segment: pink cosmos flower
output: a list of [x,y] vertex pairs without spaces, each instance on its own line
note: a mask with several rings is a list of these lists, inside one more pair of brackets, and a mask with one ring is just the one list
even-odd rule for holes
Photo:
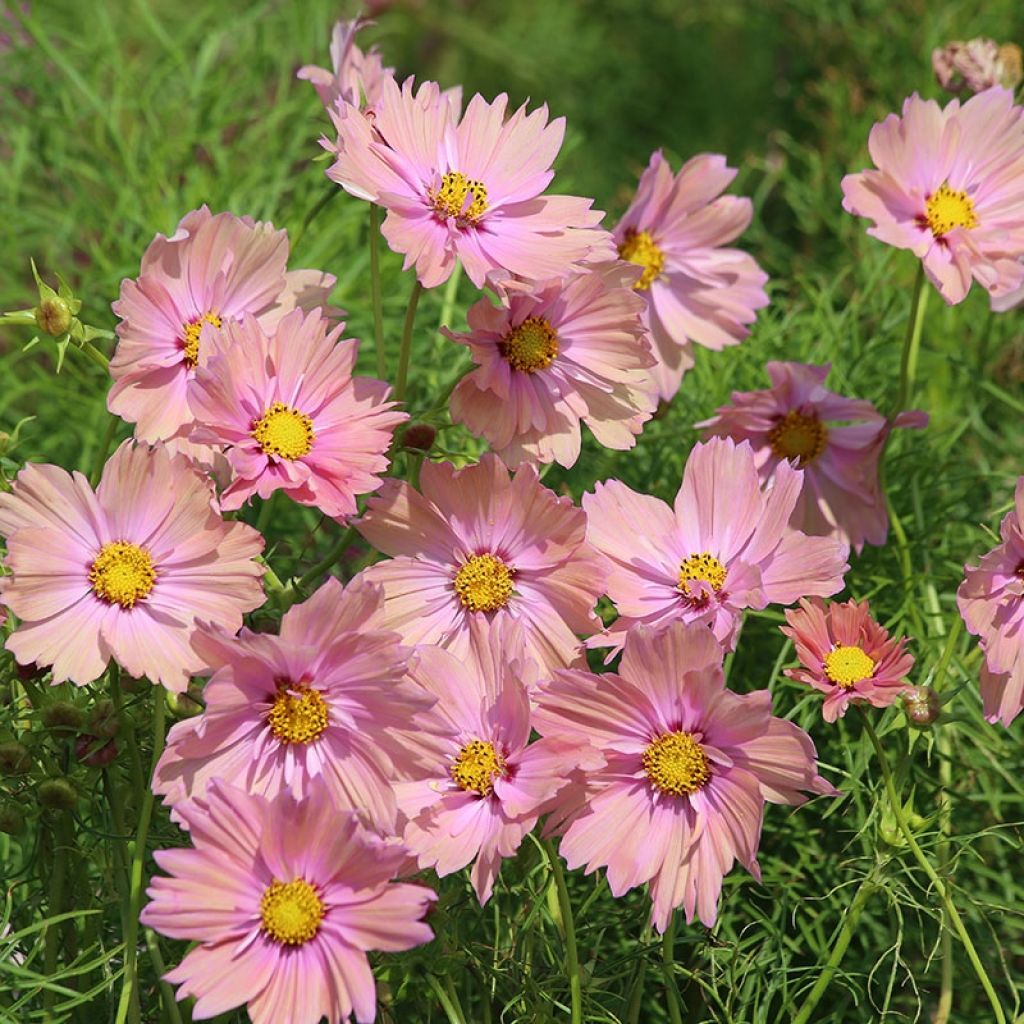
[[222,631],[199,630],[192,644],[212,675],[204,690],[205,711],[198,717],[178,722],[168,734],[168,745],[155,770],[153,787],[173,808],[205,794],[212,779],[228,779],[252,793],[273,797],[285,790],[302,800],[321,779],[338,807],[360,811],[380,831],[392,835],[397,823],[393,784],[400,778],[420,778],[426,774],[425,760],[418,750],[428,750],[442,726],[427,712],[436,699],[404,678],[411,650],[400,646],[398,636],[378,626],[383,597],[379,587],[355,581],[346,590],[332,578],[306,601],[285,612],[279,636],[242,631],[237,638]]
[[297,73],[297,78],[311,82],[325,108],[330,112],[340,100],[358,108],[365,107],[374,109],[380,101],[383,79],[394,79],[394,68],[386,67],[375,46],[364,52],[354,43],[357,32],[372,23],[360,17],[349,21],[339,20],[333,27],[330,51],[333,71],[310,65],[303,66]]
[[108,461],[95,494],[84,477],[51,465],[25,465],[9,494],[0,493],[0,533],[7,537],[7,566],[11,573],[0,581],[4,602],[23,622],[5,643],[21,664],[53,665],[53,683],[69,680],[81,686],[99,678],[111,657],[132,676],[147,678],[178,692],[204,664],[189,645],[197,617],[233,632],[242,625],[242,615],[262,604],[262,567],[254,561],[264,545],[260,533],[240,522],[225,522],[217,511],[211,486],[183,457],[155,447],[124,443]]
[[530,743],[531,720],[529,693],[536,680],[535,665],[513,654],[523,645],[518,628],[506,622],[491,630],[483,629],[473,647],[473,655],[466,662],[436,647],[419,647],[410,675],[438,699],[437,712],[452,733],[437,754],[429,777],[397,786],[399,806],[408,820],[402,839],[424,868],[433,867],[441,877],[459,870],[473,861],[471,880],[481,905],[489,899],[503,858],[512,856],[546,807],[582,759],[592,768],[604,762],[584,746],[555,739]]
[[392,250],[405,255],[405,269],[414,265],[422,286],[432,288],[446,281],[459,258],[472,282],[482,288],[489,272],[500,271],[534,281],[560,276],[583,259],[610,258],[614,253],[606,233],[596,227],[604,214],[591,209],[592,200],[577,197],[541,195],[554,177],[550,167],[564,136],[564,118],[549,123],[546,106],[527,114],[524,105],[506,120],[507,95],[502,94],[490,105],[479,95],[474,96],[461,120],[431,81],[414,90],[411,78],[400,87],[387,78],[382,82],[382,100],[372,124],[350,103],[340,103],[331,114],[338,133],[337,159],[326,174],[354,196],[382,205],[388,212],[382,230]]
[[767,276],[749,254],[726,246],[746,230],[752,218],[752,204],[747,198],[721,194],[736,175],[721,155],[701,154],[689,160],[675,177],[660,150],[654,152],[641,178],[633,201],[613,231],[620,258],[644,268],[636,287],[647,301],[646,318],[657,364],[653,372],[661,399],[670,400],[678,391],[683,374],[693,365],[692,342],[716,351],[744,340],[758,310],[769,303],[765,288]]
[[285,314],[297,307],[308,309],[324,305],[336,278],[316,270],[287,271],[288,233],[265,223],[227,213],[213,214],[204,206],[185,215],[172,237],[157,235],[144,254],[139,278],[122,281],[119,300],[111,307],[121,320],[117,328],[119,343],[109,366],[114,382],[108,397],[108,409],[136,426],[136,437],[149,441],[188,437],[192,423],[187,397],[197,367],[206,363],[213,335],[227,323],[240,320],[246,313],[257,316],[264,330],[272,330]]
[[[762,482],[771,482],[779,462],[788,461],[804,471],[804,482],[790,524],[810,535],[834,535],[860,552],[865,542],[882,546],[887,538],[888,516],[879,481],[878,461],[891,427],[926,427],[928,415],[917,411],[899,414],[891,426],[868,400],[843,398],[824,387],[831,364],[819,366],[790,362],[769,362],[764,364],[773,388],[750,392],[732,392],[732,404],[718,408],[716,416],[695,425],[706,429],[706,436],[721,436],[750,442]],[[849,425],[833,425],[830,421],[846,421]]]
[[244,1004],[254,1024],[341,1024],[352,1019],[368,1024],[377,1016],[374,979],[365,953],[370,950],[403,951],[431,940],[434,934],[422,919],[437,897],[421,885],[389,883],[405,862],[405,850],[362,831],[354,814],[336,810],[324,788],[316,786],[302,802],[283,792],[272,801],[214,779],[205,799],[182,808],[193,848],[155,851],[154,860],[170,877],[155,876],[147,891],[150,901],[141,914],[142,923],[167,936],[199,943],[165,979],[178,987],[177,998],[196,997],[192,1017],[205,1020]]
[[785,671],[788,677],[807,684],[826,694],[822,709],[823,719],[831,723],[844,716],[851,701],[868,702],[875,707],[888,707],[911,687],[904,681],[914,664],[914,657],[905,651],[906,637],[890,638],[889,633],[871,617],[867,602],[826,603],[817,598],[811,601],[803,599],[798,608],[785,611],[788,627],[780,627],[782,632],[793,641],[802,667]]
[[469,334],[444,333],[451,339],[468,347],[478,368],[464,377],[453,391],[450,402],[453,421],[464,423],[472,433],[486,438],[509,467],[515,467],[525,461],[574,465],[581,450],[580,420],[586,423],[601,444],[620,451],[634,447],[638,433],[657,407],[657,399],[649,369],[653,364],[640,319],[644,304],[632,290],[635,269],[612,263],[565,279],[546,282],[532,291],[513,293],[497,308],[485,297],[468,310]]
[[409,417],[387,400],[391,388],[381,380],[351,376],[359,347],[356,340],[339,341],[344,324],[332,329],[318,309],[308,314],[294,309],[268,335],[254,316],[225,327],[206,366],[198,368],[189,392],[189,404],[196,423],[192,440],[223,447],[235,477],[220,498],[224,509],[236,509],[255,494],[265,499],[280,488],[301,504],[311,505],[341,520],[356,511],[356,496],[376,489],[389,463],[386,457],[395,426]]
[[722,666],[723,651],[707,628],[676,622],[660,631],[638,626],[627,638],[619,674],[561,670],[539,688],[533,724],[544,737],[592,745],[606,759],[604,768],[586,770],[583,793],[560,791],[567,810],[553,812],[562,839],[559,850],[571,869],[586,864],[586,873],[605,866],[614,897],[648,881],[652,900],[652,924],[664,933],[677,906],[683,905],[688,923],[696,916],[710,928],[715,922],[722,880],[737,859],[760,881],[757,853],[765,802],[798,804],[805,800],[800,791],[834,795],[835,789],[816,772],[816,751],[808,735],[794,724],[771,716],[771,695],[766,689],[740,696],[725,688]]
[[749,443],[716,438],[693,447],[673,509],[656,498],[637,493],[616,479],[596,486],[594,494],[585,494],[582,503],[588,519],[587,541],[611,562],[607,593],[621,613],[612,633],[593,638],[594,645],[621,645],[623,633],[637,623],[661,625],[677,620],[709,624],[719,641],[732,648],[744,608],[762,609],[770,603],[789,604],[807,595],[830,596],[843,588],[848,546],[833,537],[810,537],[788,526],[798,499],[804,474],[785,460],[776,468],[773,486],[764,492],[759,483],[755,458]]
[[397,631],[408,645],[437,644],[463,659],[470,653],[470,624],[476,619],[514,620],[521,624],[527,654],[545,668],[562,667],[581,657],[577,634],[590,634],[601,626],[592,609],[604,590],[605,564],[585,543],[586,515],[567,498],[558,497],[540,484],[536,468],[525,464],[511,477],[498,458],[489,452],[476,464],[457,470],[448,463],[424,463],[421,474],[421,494],[402,481],[387,480],[379,494],[369,499],[365,516],[353,524],[372,545],[393,558],[369,567],[361,574],[385,589],[382,627]]
[[1001,86],[1013,90],[1021,80],[1021,49],[1012,43],[1001,46],[991,39],[981,37],[966,41],[953,41],[941,48],[935,48],[932,52],[932,65],[939,85],[951,93],[960,93],[966,89],[972,92],[980,92],[995,86]]
[[1014,508],[1002,520],[1000,531],[1003,542],[982,556],[977,567],[965,566],[965,578],[957,592],[959,611],[969,631],[979,637],[985,660],[981,676],[981,689],[985,716],[991,722],[1000,721],[1007,727],[1024,707],[1024,477],[1020,477],[1016,487]]
[[875,222],[867,233],[888,244],[911,251],[923,261],[924,270],[949,305],[964,299],[974,278],[995,300],[1018,288],[1024,280],[1024,265],[1017,259],[1024,250],[1024,207],[1018,199],[1024,187],[1024,110],[1014,104],[1012,91],[996,88],[977,94],[962,105],[955,99],[942,109],[934,100],[921,100],[916,93],[904,102],[902,115],[891,114],[871,129],[868,148],[876,167],[843,178],[844,209]]

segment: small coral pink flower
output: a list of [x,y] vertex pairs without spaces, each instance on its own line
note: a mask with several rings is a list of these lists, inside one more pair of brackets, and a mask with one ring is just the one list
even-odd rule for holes
[[329,111],[335,107],[339,99],[358,108],[375,108],[380,101],[383,79],[394,79],[394,68],[384,66],[382,59],[375,46],[364,52],[354,43],[357,32],[371,23],[362,18],[338,22],[333,27],[330,49],[332,71],[311,65],[302,66],[297,73],[297,77],[312,84],[325,108]]
[[757,853],[765,802],[798,804],[804,801],[801,791],[832,794],[835,789],[816,772],[816,750],[804,730],[771,714],[771,696],[767,689],[740,696],[726,689],[722,669],[723,650],[706,627],[675,623],[660,631],[638,626],[627,638],[619,674],[561,670],[538,690],[534,724],[544,738],[590,744],[605,757],[605,767],[585,771],[585,792],[559,791],[568,811],[553,810],[558,831],[565,833],[559,849],[571,869],[585,864],[587,873],[605,866],[613,896],[649,882],[654,927],[664,933],[675,907],[684,906],[687,922],[697,916],[709,928],[715,921],[722,880],[737,859],[759,880]]
[[303,604],[293,606],[283,617],[279,636],[242,631],[238,638],[217,630],[198,630],[192,642],[212,676],[204,690],[205,709],[200,716],[177,723],[169,733],[167,747],[156,768],[153,787],[173,808],[203,795],[213,778],[227,779],[251,792],[272,797],[284,790],[301,799],[321,779],[338,807],[357,810],[380,831],[391,834],[397,825],[393,785],[398,779],[423,777],[420,752],[441,728],[428,710],[436,699],[404,678],[411,649],[400,647],[398,635],[382,630],[378,624],[383,597],[378,586],[356,581],[345,590],[332,578]]
[[363,832],[354,813],[337,811],[323,787],[317,787],[301,802],[284,792],[273,801],[214,780],[205,799],[182,809],[193,848],[155,851],[154,859],[169,877],[155,876],[147,891],[150,901],[141,914],[142,923],[169,937],[198,943],[165,978],[178,987],[177,998],[196,997],[192,1017],[205,1020],[244,1004],[254,1024],[344,1024],[352,1019],[367,1024],[376,1019],[375,985],[366,951],[402,951],[430,941],[434,935],[423,918],[437,897],[425,886],[390,882],[407,857],[403,848]]
[[108,396],[109,411],[136,425],[136,436],[147,441],[187,438],[193,421],[186,397],[197,367],[204,364],[209,353],[209,335],[250,313],[258,317],[263,328],[270,331],[291,309],[323,306],[336,278],[315,270],[286,271],[289,250],[287,232],[265,223],[227,213],[213,214],[205,206],[184,216],[172,237],[157,235],[144,254],[138,279],[122,281],[120,299],[112,305],[118,317],[118,345],[109,367],[115,382]]
[[639,494],[616,479],[596,486],[595,493],[582,497],[588,521],[588,541],[611,562],[607,593],[621,613],[609,637],[595,637],[593,643],[621,642],[623,632],[638,622],[661,625],[677,620],[707,623],[721,643],[732,647],[743,608],[761,609],[770,603],[791,604],[804,595],[830,596],[843,588],[848,546],[834,538],[811,537],[788,526],[801,489],[803,473],[784,460],[776,469],[773,486],[765,492],[760,487],[754,455],[748,441],[737,444],[727,438],[716,438],[693,447],[673,509],[655,497]]
[[435,287],[448,279],[458,258],[477,287],[483,286],[489,272],[500,271],[530,280],[542,280],[566,274],[571,265],[585,259],[613,256],[607,233],[596,228],[603,214],[591,209],[592,199],[542,194],[553,178],[551,166],[564,136],[564,118],[549,123],[546,106],[527,114],[523,105],[506,120],[507,95],[501,94],[492,104],[475,95],[461,120],[432,81],[414,90],[411,79],[400,88],[389,78],[382,82],[382,101],[372,124],[351,104],[341,103],[331,112],[338,133],[337,160],[326,173],[354,196],[380,204],[388,211],[382,230],[392,250],[405,255],[405,268],[415,265],[418,278],[425,287]]
[[0,493],[0,533],[7,537],[7,566],[12,575],[1,578],[3,601],[23,622],[5,644],[22,664],[52,665],[54,683],[69,680],[82,686],[101,676],[111,657],[130,674],[181,692],[204,663],[189,646],[197,617],[232,632],[242,626],[242,615],[263,603],[262,567],[253,560],[263,548],[262,536],[244,523],[223,521],[216,508],[211,486],[182,456],[126,441],[108,461],[95,494],[84,477],[50,465],[28,465],[19,473],[11,494]]
[[1000,533],[1003,542],[982,556],[977,567],[965,566],[965,578],[957,593],[959,611],[969,631],[979,637],[985,658],[981,678],[984,715],[991,722],[999,721],[1008,726],[1024,707],[1024,476],[1018,480],[1015,493],[1015,507],[1002,520]]
[[318,309],[308,314],[294,309],[268,335],[253,316],[225,328],[206,367],[199,367],[189,391],[189,404],[196,423],[191,440],[222,447],[233,471],[233,480],[220,497],[223,509],[236,509],[255,494],[265,499],[280,488],[301,504],[311,505],[340,520],[356,511],[356,496],[375,490],[389,464],[386,455],[396,425],[408,418],[387,400],[391,388],[382,381],[351,376],[359,346],[353,339],[339,341],[343,324],[332,329]]
[[1012,91],[996,88],[978,94],[962,105],[955,99],[942,109],[934,100],[924,101],[914,94],[904,102],[902,116],[893,113],[872,128],[867,146],[876,167],[843,178],[844,209],[875,222],[867,233],[896,248],[909,249],[923,261],[924,270],[949,305],[964,300],[974,278],[996,300],[1017,289],[1024,280],[1024,265],[1018,261],[1024,249],[1024,204],[1019,200],[1024,187],[1024,110],[1014,104]]
[[[843,398],[824,387],[831,366],[770,361],[764,366],[773,385],[771,389],[732,393],[730,405],[719,408],[715,417],[695,425],[706,429],[706,436],[721,436],[750,442],[762,482],[770,482],[779,463],[786,460],[804,471],[804,482],[790,525],[810,535],[834,535],[860,552],[865,542],[877,545],[885,544],[888,528],[888,515],[880,488],[878,461],[891,426],[868,400]],[[896,427],[924,427],[929,419],[924,412],[901,413],[892,424]]]
[[353,524],[374,547],[393,557],[370,567],[361,574],[383,586],[385,597],[382,625],[399,633],[408,645],[438,644],[462,659],[470,652],[470,624],[477,619],[519,621],[528,655],[545,668],[562,667],[581,657],[577,634],[590,634],[601,626],[592,609],[604,590],[605,564],[585,543],[586,515],[567,498],[559,497],[541,485],[535,468],[525,464],[511,477],[499,459],[489,452],[479,463],[457,470],[448,463],[424,463],[421,475],[421,494],[404,482],[388,480],[378,495],[369,499],[365,516]]
[[647,302],[646,316],[657,365],[653,372],[661,399],[670,400],[678,391],[683,374],[693,365],[693,342],[716,351],[744,340],[758,310],[769,303],[765,288],[767,276],[750,255],[729,246],[749,225],[753,206],[748,198],[720,194],[737,174],[720,155],[702,154],[689,160],[675,177],[660,151],[655,151],[641,178],[634,200],[613,231],[620,257],[644,268],[636,287]]
[[530,744],[531,718],[528,690],[535,681],[535,666],[514,654],[521,644],[517,629],[504,622],[492,630],[483,629],[467,662],[435,647],[420,646],[412,664],[411,676],[438,699],[437,712],[452,733],[437,756],[430,775],[422,780],[398,785],[399,806],[408,820],[402,839],[424,868],[433,866],[440,877],[460,870],[472,861],[471,881],[482,905],[489,899],[503,859],[512,855],[560,788],[569,784],[569,777],[582,758],[592,768],[604,760],[590,753],[585,745],[545,739]]
[[579,456],[581,443],[580,421],[585,422],[600,443],[617,451],[634,447],[639,432],[658,404],[649,368],[653,364],[641,321],[643,302],[633,291],[634,269],[611,263],[564,279],[544,283],[532,291],[513,293],[497,308],[485,297],[468,311],[469,334],[446,333],[448,337],[468,347],[478,368],[462,379],[449,399],[453,421],[464,423],[473,434],[485,437],[510,468],[526,461],[572,466]]
[[785,671],[788,677],[811,686],[825,694],[822,710],[824,720],[830,723],[843,716],[852,701],[867,702],[876,707],[888,707],[910,688],[905,680],[915,660],[905,649],[906,637],[890,638],[889,633],[871,617],[867,602],[824,603],[819,599],[803,599],[798,608],[785,611],[788,627],[780,627],[782,632],[793,641],[802,667]]

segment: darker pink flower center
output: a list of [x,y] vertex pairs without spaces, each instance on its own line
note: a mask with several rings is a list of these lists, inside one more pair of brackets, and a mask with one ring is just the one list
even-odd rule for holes
[[791,410],[775,424],[768,435],[768,440],[774,454],[780,458],[796,460],[801,466],[809,464],[819,457],[826,448],[828,440],[828,429],[814,414],[806,415],[795,410]]
[[488,797],[493,791],[494,779],[506,773],[506,763],[490,741],[472,740],[461,748],[450,768],[451,777],[461,789]]
[[300,878],[287,883],[273,881],[264,892],[260,904],[260,915],[263,929],[269,937],[281,944],[293,946],[301,945],[315,937],[324,916],[325,908],[314,886]]
[[446,218],[452,217],[462,224],[476,224],[487,210],[488,192],[482,181],[468,178],[459,171],[449,171],[443,175],[440,187],[428,193],[432,206],[437,213]]
[[680,731],[660,735],[647,747],[642,756],[642,763],[646,776],[656,790],[667,795],[681,796],[694,794],[709,782],[712,774],[710,761],[703,749],[691,733]]

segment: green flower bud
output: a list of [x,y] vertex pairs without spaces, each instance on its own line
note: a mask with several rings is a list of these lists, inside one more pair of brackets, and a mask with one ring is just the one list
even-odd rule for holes
[[88,722],[89,730],[94,736],[110,739],[118,734],[120,727],[120,721],[115,707],[112,701],[108,699],[97,701],[90,713]]
[[43,299],[35,310],[35,318],[36,324],[41,331],[53,337],[59,337],[67,333],[71,326],[73,318],[72,312],[68,302],[58,296],[54,297]]
[[24,818],[18,809],[11,805],[0,806],[0,832],[15,836],[23,832],[25,823]]
[[903,708],[909,723],[916,728],[927,728],[936,722],[941,714],[941,703],[938,693],[930,686],[923,685],[913,687],[902,695]]
[[28,749],[22,744],[16,741],[0,743],[0,775],[9,776],[25,775],[32,767],[32,758]]
[[405,430],[402,436],[402,445],[407,448],[428,452],[432,447],[436,438],[436,429],[428,423],[412,423]]
[[56,701],[43,708],[41,715],[41,721],[45,727],[56,733],[77,733],[81,728],[85,718],[83,711],[73,703],[66,701]]
[[78,800],[78,793],[72,784],[65,778],[50,778],[39,784],[37,791],[37,798],[41,806],[49,810],[64,811],[70,811],[76,807]]

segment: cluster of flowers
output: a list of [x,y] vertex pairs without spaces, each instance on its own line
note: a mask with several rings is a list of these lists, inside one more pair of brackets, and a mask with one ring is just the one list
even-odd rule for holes
[[[789,674],[823,692],[828,722],[857,700],[884,707],[902,692],[914,659],[857,602],[825,603],[843,588],[849,550],[885,542],[888,525],[877,465],[893,428],[924,426],[920,412],[891,417],[825,388],[829,367],[769,362],[770,389],[732,395],[689,456],[674,507],[611,479],[576,505],[541,485],[537,463],[577,461],[582,420],[606,447],[628,449],[658,403],[675,395],[696,344],[715,350],[741,341],[766,298],[764,275],[750,256],[727,246],[750,222],[750,201],[721,194],[734,174],[720,156],[696,156],[676,175],[656,152],[620,225],[606,233],[589,199],[545,194],[565,124],[477,97],[397,80],[378,55],[355,46],[356,21],[336,27],[333,72],[305,67],[333,119],[331,179],[387,211],[382,233],[426,288],[443,283],[460,260],[473,283],[494,293],[468,310],[469,333],[449,334],[477,363],[451,394],[451,416],[494,448],[473,466],[426,462],[418,488],[384,476],[395,429],[405,419],[384,382],[352,376],[358,347],[326,300],[335,279],[317,270],[289,271],[286,232],[204,206],[148,247],[137,279],[123,282],[109,408],[136,428],[107,464],[98,487],[53,465],[27,465],[0,501],[0,533],[8,539],[2,602],[20,620],[6,644],[20,662],[52,667],[53,681],[93,682],[113,659],[127,672],[177,691],[206,674],[203,714],[173,727],[153,780],[193,847],[159,852],[144,923],[197,944],[168,978],[205,1018],[245,1002],[254,1021],[374,1020],[375,996],[366,950],[405,950],[432,937],[422,918],[436,897],[426,886],[392,880],[429,867],[442,876],[468,867],[480,902],[489,899],[498,871],[542,817],[570,867],[605,868],[614,895],[648,883],[655,928],[664,931],[675,908],[713,925],[723,878],[737,861],[755,875],[764,806],[835,791],[817,772],[815,747],[803,729],[773,715],[768,690],[737,694],[726,688],[722,658],[736,645],[744,611],[781,603],[802,666]],[[871,134],[878,169],[845,179],[847,208],[874,219],[879,238],[915,250],[947,301],[960,301],[974,277],[1003,304],[1024,281],[1024,218],[1008,213],[1007,190],[1024,175],[1024,121],[1004,89],[941,109],[915,98]],[[243,615],[263,603],[260,533],[222,514],[278,490],[354,527],[385,556],[344,587],[334,578],[285,613],[277,635],[243,630]],[[1022,490],[1002,547],[965,583],[964,616],[985,638],[991,688],[1000,687],[1004,721],[1021,709],[1024,678],[1016,616],[994,612],[993,590],[1019,598],[1024,548]],[[587,670],[586,648],[623,652],[617,673]],[[619,617],[606,629],[593,611],[600,596],[614,601]]]

